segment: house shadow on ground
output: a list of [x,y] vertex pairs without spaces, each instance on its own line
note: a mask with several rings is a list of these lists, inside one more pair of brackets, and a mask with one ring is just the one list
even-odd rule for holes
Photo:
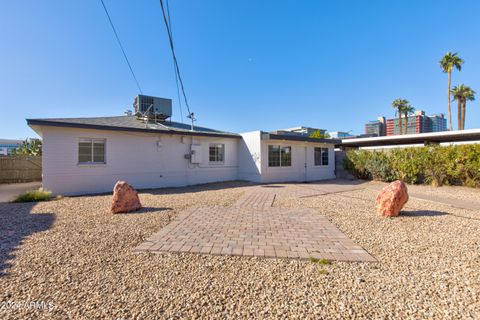
[[234,181],[218,182],[188,186],[178,187],[171,187],[152,189],[136,189],[141,194],[151,194],[153,195],[168,194],[197,193],[198,192],[209,191],[213,191],[225,189],[247,187],[257,185],[257,184],[250,182],[236,180]]
[[32,209],[36,206],[36,202],[30,203],[0,203],[0,278],[8,274],[7,269],[11,267],[12,263],[16,256],[16,252],[26,238],[36,233],[47,230],[51,227],[54,221],[54,214],[50,213],[32,213]]

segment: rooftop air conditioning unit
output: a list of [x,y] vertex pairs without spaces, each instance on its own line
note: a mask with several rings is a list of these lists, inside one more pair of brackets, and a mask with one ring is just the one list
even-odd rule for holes
[[146,116],[152,119],[164,120],[172,116],[172,100],[170,99],[156,97],[143,95],[137,95],[134,100],[133,107],[134,105],[135,114],[138,116]]

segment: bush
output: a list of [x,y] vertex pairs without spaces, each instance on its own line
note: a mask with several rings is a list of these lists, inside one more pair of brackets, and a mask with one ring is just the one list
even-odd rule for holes
[[51,192],[40,188],[41,189],[26,192],[16,197],[13,201],[14,202],[32,202],[45,201],[50,199],[51,197]]
[[472,187],[480,187],[480,144],[472,144],[470,145],[448,146],[435,146],[400,148],[383,151],[378,151],[356,150],[348,151],[344,164],[345,168],[357,177],[363,179],[373,179],[388,182],[395,180],[401,180],[409,184],[426,183],[438,186],[445,185],[462,185]]
[[373,180],[386,181],[390,182],[395,180],[395,176],[392,170],[392,166],[391,162],[389,158],[385,153],[381,152],[375,152],[375,154],[370,157],[368,162],[365,163],[365,168],[369,173]]

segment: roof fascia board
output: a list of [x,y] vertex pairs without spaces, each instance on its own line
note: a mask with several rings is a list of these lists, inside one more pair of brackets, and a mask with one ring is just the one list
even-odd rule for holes
[[27,119],[27,124],[30,126],[44,126],[61,127],[99,130],[116,131],[139,132],[161,134],[186,135],[191,136],[203,136],[214,137],[237,138],[241,138],[241,135],[231,134],[215,133],[182,131],[172,130],[162,130],[148,129],[136,128],[122,127],[102,125],[86,124],[81,124],[62,122],[56,122],[43,120],[33,119]]

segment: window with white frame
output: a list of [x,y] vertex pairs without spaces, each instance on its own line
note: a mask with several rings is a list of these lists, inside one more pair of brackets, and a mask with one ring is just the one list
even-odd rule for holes
[[328,164],[329,157],[328,156],[328,152],[329,152],[328,148],[320,147],[315,147],[314,150],[314,162],[315,166],[327,166]]
[[106,163],[105,158],[105,151],[106,139],[100,139],[80,138],[78,145],[78,164],[102,164]]
[[210,144],[209,147],[209,162],[212,163],[223,163],[224,161],[225,152],[225,148],[224,144]]
[[268,163],[269,167],[287,167],[291,166],[291,146],[269,145],[268,148]]

